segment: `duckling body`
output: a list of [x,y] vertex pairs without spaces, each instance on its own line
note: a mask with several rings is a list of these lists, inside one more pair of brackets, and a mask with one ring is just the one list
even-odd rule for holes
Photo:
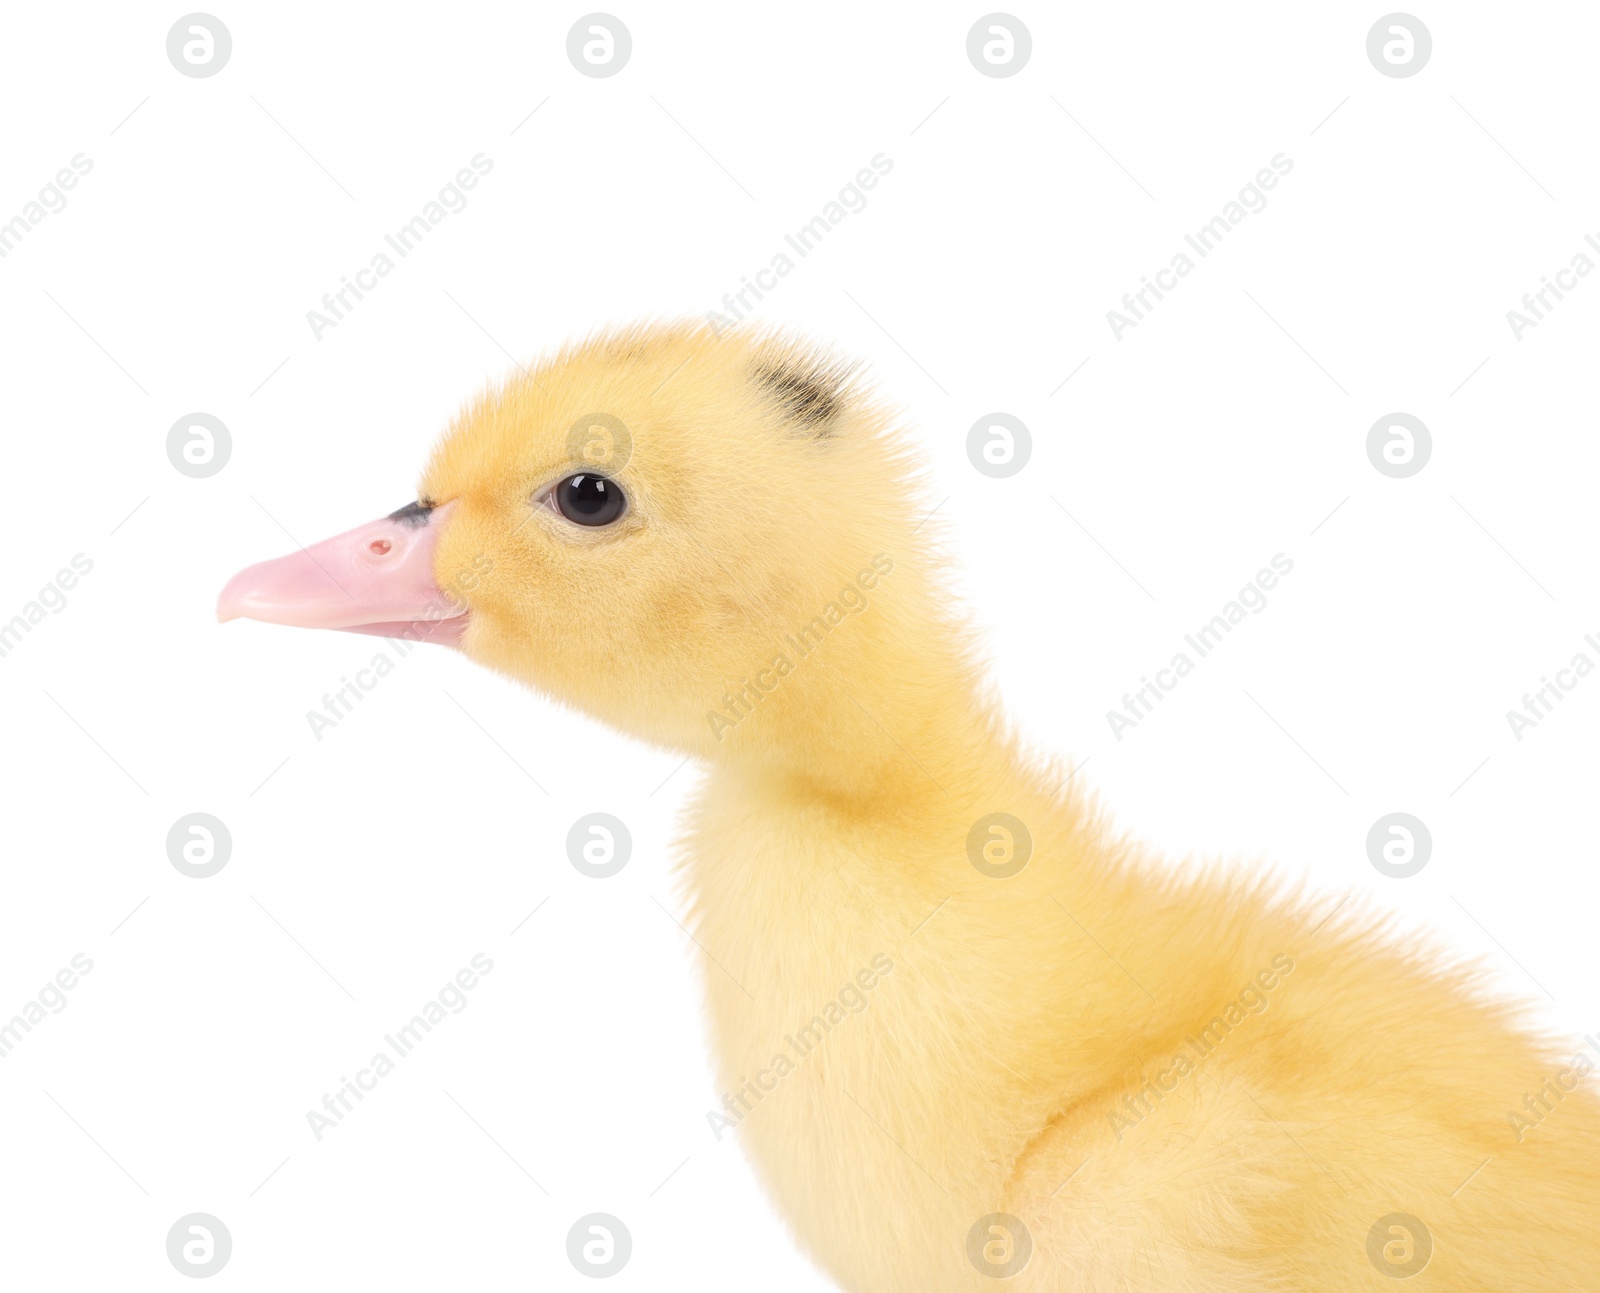
[[[804,1248],[852,1293],[907,1293],[986,1288],[1065,1291],[1373,1290],[1394,1274],[1449,1293],[1600,1287],[1600,1110],[1587,1067],[1532,1038],[1476,979],[1426,951],[1404,951],[1337,899],[1286,894],[1245,875],[1172,870],[1110,833],[1073,776],[1024,755],[1009,736],[941,591],[937,558],[890,419],[834,364],[772,337],[653,327],[597,338],[483,397],[460,416],[422,480],[421,521],[393,539],[413,574],[421,551],[450,602],[445,636],[474,658],[632,733],[703,759],[709,768],[679,858],[703,967],[722,1095],[709,1120],[717,1138],[737,1137]],[[340,570],[337,594],[305,563],[247,570],[224,595],[224,613],[360,630],[349,604],[383,583],[386,549]],[[381,623],[434,619],[387,584],[370,598]]]
[[[816,823],[832,809],[759,797],[743,780],[717,778],[707,787],[685,855],[702,916],[698,936],[722,964],[704,971],[722,1078],[739,1136],[796,1232],[844,1289],[893,1290],[995,1288],[968,1260],[967,1237],[978,1218],[1004,1212],[1025,1222],[1034,1257],[1005,1287],[1046,1290],[1349,1290],[1380,1287],[1367,1240],[1379,1218],[1405,1213],[1427,1226],[1433,1255],[1413,1286],[1451,1291],[1590,1288],[1600,1260],[1594,1228],[1600,1119],[1587,1086],[1566,1095],[1520,1143],[1507,1114],[1540,1117],[1522,1101],[1548,1077],[1574,1068],[1516,1035],[1500,1011],[1337,916],[1282,905],[1260,888],[1165,882],[1104,850],[1081,802],[1053,805],[1048,785],[1019,771],[1019,800],[1037,811],[1034,858],[999,901],[959,852],[978,803],[942,815],[945,846],[893,822]],[[894,968],[780,1078],[776,1058],[797,1056],[787,1039],[840,994],[842,966],[868,966],[884,949]],[[1385,1234],[1398,1265],[1416,1238]]]

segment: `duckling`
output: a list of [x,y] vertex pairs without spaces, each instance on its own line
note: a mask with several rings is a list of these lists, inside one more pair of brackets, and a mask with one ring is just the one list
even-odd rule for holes
[[702,760],[707,767],[680,855],[697,938],[716,960],[703,985],[723,1096],[712,1130],[739,1139],[798,1240],[843,1289],[864,1293],[992,1288],[1064,1291],[1374,1290],[1390,1275],[1454,1293],[1600,1288],[1600,1112],[1587,1057],[1569,1058],[1527,1031],[1479,974],[1386,936],[1379,921],[1244,874],[1171,868],[1116,833],[1074,777],[1024,754],[984,686],[972,639],[945,593],[907,439],[848,366],[773,333],[667,325],[620,330],[578,344],[470,402],[432,454],[415,505],[311,549],[240,572],[221,594],[219,617],[418,636],[440,642],[626,732]]

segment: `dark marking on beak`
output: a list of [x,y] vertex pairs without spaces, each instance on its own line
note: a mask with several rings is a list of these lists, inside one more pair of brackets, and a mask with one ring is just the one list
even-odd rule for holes
[[419,501],[414,501],[390,514],[388,519],[393,519],[413,529],[419,529],[428,524],[433,508],[432,504]]

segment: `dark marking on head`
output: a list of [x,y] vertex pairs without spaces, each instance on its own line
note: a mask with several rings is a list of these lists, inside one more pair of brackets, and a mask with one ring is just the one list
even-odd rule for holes
[[413,529],[418,529],[428,524],[434,505],[424,500],[410,503],[390,514],[388,519],[393,519]]
[[843,389],[850,370],[837,365],[800,362],[761,362],[754,370],[755,381],[777,405],[788,420],[804,431],[820,439],[832,434],[843,405]]

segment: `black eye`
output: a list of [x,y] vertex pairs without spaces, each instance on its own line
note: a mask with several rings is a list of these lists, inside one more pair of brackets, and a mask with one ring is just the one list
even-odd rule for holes
[[556,487],[554,497],[558,509],[565,518],[577,524],[591,527],[608,525],[620,517],[625,509],[625,498],[619,486],[613,481],[603,476],[591,473],[582,473],[565,478]]

